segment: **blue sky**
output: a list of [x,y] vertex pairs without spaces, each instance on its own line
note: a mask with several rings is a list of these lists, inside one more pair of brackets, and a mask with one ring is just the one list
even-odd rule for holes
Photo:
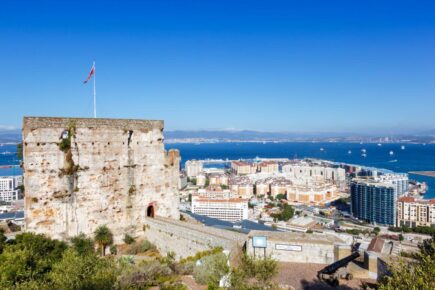
[[435,129],[435,1],[222,1],[31,1],[3,0],[0,9],[0,128],[7,126],[20,127],[23,115],[88,117],[92,115],[92,84],[82,85],[94,58],[97,63],[97,85],[98,113],[99,117],[165,119],[166,129],[220,129],[229,128],[271,131],[314,132],[408,132]]

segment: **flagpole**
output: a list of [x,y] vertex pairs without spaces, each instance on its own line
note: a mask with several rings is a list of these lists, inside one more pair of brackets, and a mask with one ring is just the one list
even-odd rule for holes
[[96,73],[95,60],[93,63],[94,70],[93,85],[93,86],[94,106],[94,118],[96,118],[97,117],[96,112]]

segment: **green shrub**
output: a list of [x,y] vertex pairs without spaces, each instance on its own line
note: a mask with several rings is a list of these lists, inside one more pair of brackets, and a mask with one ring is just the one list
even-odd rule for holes
[[156,246],[152,243],[147,240],[141,240],[143,241],[138,241],[133,243],[129,245],[128,246],[125,251],[126,254],[135,255],[141,253],[147,252],[147,251],[156,249]]
[[191,261],[183,263],[175,263],[173,269],[174,272],[179,275],[192,275],[195,267],[195,263]]
[[3,251],[0,256],[0,289],[10,289],[15,285],[35,281],[33,285],[44,282],[47,278],[47,274],[51,271],[54,264],[62,259],[63,252],[67,249],[67,245],[63,242],[56,240],[52,240],[40,234],[38,235],[31,233],[24,233],[16,236],[14,241],[3,245]]
[[62,260],[54,265],[53,270],[49,275],[50,280],[53,284],[53,289],[112,289],[118,274],[116,265],[112,259],[100,258],[95,254],[83,256],[79,255],[75,251],[67,250],[63,256]]
[[123,289],[146,289],[152,286],[157,286],[169,280],[177,280],[174,279],[172,270],[166,265],[162,264],[157,261],[150,261],[142,264],[138,266],[134,266],[129,269],[120,275],[118,279],[118,288]]
[[131,244],[135,242],[135,239],[131,236],[129,234],[125,234],[123,241],[127,244]]
[[200,252],[197,252],[194,256],[190,256],[180,260],[180,263],[193,262],[195,262],[203,257],[214,254],[220,253],[224,250],[223,249],[222,247],[216,247],[212,249]]
[[71,239],[72,248],[80,255],[84,255],[94,253],[94,244],[92,240],[88,238],[83,234],[81,234],[77,236],[72,238]]
[[140,246],[140,250],[141,252],[145,252],[147,251],[156,249],[156,246],[154,244],[147,240],[143,240],[142,242],[141,240]]
[[218,253],[214,254],[201,258],[201,264],[194,267],[193,276],[196,282],[205,285],[210,284],[208,285],[218,286],[220,280],[224,275],[228,273],[229,269],[227,263],[227,256],[222,253]]

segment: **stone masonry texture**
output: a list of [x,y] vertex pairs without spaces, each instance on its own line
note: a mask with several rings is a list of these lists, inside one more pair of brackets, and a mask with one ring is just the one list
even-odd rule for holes
[[106,224],[114,234],[115,242],[120,242],[125,233],[136,235],[143,232],[143,225],[147,216],[154,215],[178,220],[180,215],[178,210],[179,202],[177,190],[180,156],[177,150],[165,151],[163,141],[163,121],[140,120],[68,118],[25,117],[23,121],[23,137],[25,201],[25,230],[45,234],[53,238],[66,239],[82,233],[91,236],[98,226]]

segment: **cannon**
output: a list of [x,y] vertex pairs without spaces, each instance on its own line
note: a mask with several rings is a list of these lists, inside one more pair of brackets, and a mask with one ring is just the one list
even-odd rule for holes
[[352,253],[348,256],[341,259],[327,266],[318,272],[317,275],[318,279],[327,283],[332,286],[338,286],[340,279],[344,279],[351,280],[353,279],[353,275],[347,271],[347,265],[354,260],[361,256],[358,251],[360,243],[356,243],[352,248]]

